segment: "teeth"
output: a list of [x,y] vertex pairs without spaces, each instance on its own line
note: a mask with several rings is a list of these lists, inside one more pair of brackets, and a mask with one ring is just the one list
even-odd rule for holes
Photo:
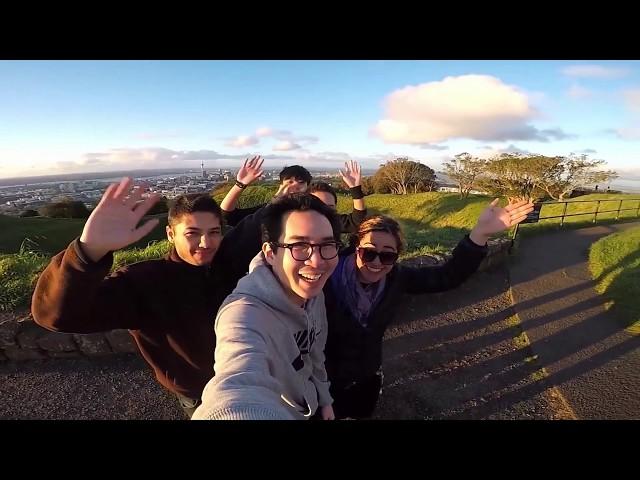
[[376,268],[368,266],[366,267],[371,271],[375,273],[378,273],[382,271],[382,268]]
[[299,273],[300,276],[305,280],[313,282],[318,280],[321,276],[321,274],[314,274],[316,275],[311,274],[307,274]]

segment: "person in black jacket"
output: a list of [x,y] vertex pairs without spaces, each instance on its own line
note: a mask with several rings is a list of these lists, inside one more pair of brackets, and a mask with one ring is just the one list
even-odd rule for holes
[[[220,204],[225,221],[228,226],[235,227],[245,218],[261,210],[266,204],[245,208],[236,208],[237,203],[244,189],[259,178],[263,172],[262,167],[264,159],[258,155],[250,159],[247,159],[237,173],[236,182]],[[308,170],[298,165],[293,165],[284,168],[280,173],[280,186],[274,197],[275,198],[291,193],[307,191],[320,199],[335,210],[337,202],[337,196],[331,186],[324,182],[317,182],[311,183],[312,177]],[[343,233],[355,233],[360,222],[365,218],[367,213],[361,186],[361,169],[358,163],[354,161],[345,162],[345,171],[338,171],[349,188],[353,199],[353,213],[339,215]]]
[[[233,241],[223,242],[216,258],[225,262],[224,268],[230,280],[229,286],[232,290],[240,278],[248,272],[249,264],[262,247],[262,233],[261,226],[264,209],[268,204],[246,209],[225,210],[234,207],[239,195],[233,194],[233,188],[227,195],[221,204],[223,216],[228,224],[235,225],[232,230]],[[355,233],[360,223],[366,217],[367,213],[360,184],[361,180],[360,166],[354,161],[345,164],[345,172],[340,172],[346,184],[350,186],[350,190],[353,198],[354,208],[351,214],[338,214],[339,219],[343,233]],[[301,166],[293,166],[285,168],[281,173],[282,183],[274,199],[284,195],[308,190],[311,177],[309,172]],[[260,177],[262,162],[260,157],[256,156],[250,160],[246,160],[237,177],[244,181],[251,182]],[[334,208],[335,202],[331,205],[332,196],[327,192],[318,189],[310,193]],[[233,200],[231,204],[226,202],[231,196]],[[232,235],[230,231],[226,236]],[[238,210],[242,212],[237,215]]]
[[396,264],[404,242],[400,226],[393,218],[380,215],[370,217],[361,223],[356,237],[350,247],[341,252],[338,265],[324,288],[329,331],[325,351],[327,372],[330,380],[336,418],[367,418],[372,415],[382,389],[382,340],[386,329],[392,321],[404,293],[414,294],[443,291],[457,287],[476,271],[487,251],[486,243],[490,235],[500,232],[524,220],[533,207],[530,202],[522,201],[500,208],[496,198],[481,214],[475,227],[457,245],[451,258],[444,265],[412,267]]

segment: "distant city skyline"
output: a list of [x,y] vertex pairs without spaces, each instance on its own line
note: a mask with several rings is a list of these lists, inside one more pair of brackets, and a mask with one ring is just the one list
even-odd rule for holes
[[336,170],[348,159],[358,160],[364,168],[375,169],[384,161],[403,155],[440,171],[442,162],[464,151],[484,158],[505,151],[550,155],[587,154],[590,158],[607,160],[607,167],[618,171],[623,181],[640,181],[640,61],[552,61],[0,61],[0,179],[43,175],[172,168],[198,169],[204,160],[205,169],[236,168],[250,155],[263,154],[266,169],[280,168],[285,164]]

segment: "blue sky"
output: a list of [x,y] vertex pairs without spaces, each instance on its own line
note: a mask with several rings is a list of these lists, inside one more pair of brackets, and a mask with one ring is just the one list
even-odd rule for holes
[[148,168],[197,167],[203,159],[207,168],[238,164],[247,155],[259,153],[267,157],[266,167],[297,163],[311,167],[340,167],[346,158],[356,159],[370,169],[395,156],[407,156],[438,169],[442,161],[464,151],[484,157],[507,150],[556,155],[585,152],[592,158],[603,159],[626,178],[640,178],[640,162],[637,153],[640,142],[640,61],[331,61],[0,61],[0,177]]

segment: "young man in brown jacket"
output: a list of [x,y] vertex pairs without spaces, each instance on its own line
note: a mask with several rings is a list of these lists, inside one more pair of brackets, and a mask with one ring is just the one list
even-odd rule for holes
[[156,218],[136,227],[158,198],[154,193],[141,202],[144,188],[133,187],[131,179],[110,185],[84,226],[81,236],[53,258],[38,280],[32,302],[32,313],[36,322],[50,331],[88,333],[124,328],[129,329],[143,357],[152,368],[159,383],[177,396],[185,412],[190,416],[198,405],[203,388],[213,375],[215,339],[213,322],[220,304],[233,288],[237,279],[227,278],[224,266],[213,261],[221,242],[221,211],[216,201],[206,195],[195,194],[178,197],[169,211],[167,236],[173,247],[165,259],[145,261],[123,267],[109,275],[113,262],[113,251],[124,248],[147,235],[159,223]]

